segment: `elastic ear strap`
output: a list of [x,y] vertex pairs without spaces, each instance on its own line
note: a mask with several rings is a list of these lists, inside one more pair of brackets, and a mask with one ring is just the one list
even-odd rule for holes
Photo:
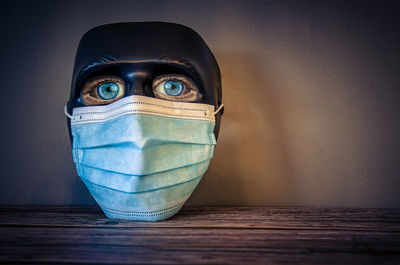
[[214,110],[214,115],[215,115],[220,111],[221,111],[224,106],[225,105],[221,103],[221,104],[215,112]]
[[68,113],[67,110],[67,105],[65,105],[64,108],[64,113],[68,118],[72,119],[74,117]]

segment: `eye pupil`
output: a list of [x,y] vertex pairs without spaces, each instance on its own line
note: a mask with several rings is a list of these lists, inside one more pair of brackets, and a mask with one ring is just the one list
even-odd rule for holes
[[181,94],[183,90],[184,87],[182,83],[177,81],[166,81],[164,85],[164,90],[166,93],[167,94],[171,96],[177,96]]
[[109,100],[114,98],[118,95],[119,89],[119,87],[117,83],[115,82],[108,82],[98,86],[97,90],[99,97],[105,100]]

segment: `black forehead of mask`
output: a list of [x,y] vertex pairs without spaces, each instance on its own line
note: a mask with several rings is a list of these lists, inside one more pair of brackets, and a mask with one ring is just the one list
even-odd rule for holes
[[[97,27],[87,32],[80,41],[75,61],[70,99],[70,104],[80,95],[81,81],[95,69],[99,69],[103,66],[119,63],[125,64],[130,62],[136,64],[143,62],[157,62],[163,64],[170,64],[186,66],[186,68],[191,69],[198,78],[208,99],[209,103],[217,107],[221,102],[221,85],[219,68],[214,56],[202,38],[194,31],[188,27],[174,23],[158,22],[132,22],[128,23],[119,23],[109,24]],[[70,111],[73,106],[70,105]]]

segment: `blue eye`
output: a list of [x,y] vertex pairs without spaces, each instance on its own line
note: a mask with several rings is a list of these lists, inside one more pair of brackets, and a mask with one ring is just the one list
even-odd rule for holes
[[181,82],[175,81],[166,81],[164,84],[164,90],[167,95],[172,96],[177,96],[181,94],[184,88],[184,86]]
[[196,101],[201,98],[197,84],[189,77],[184,75],[172,74],[168,74],[166,75],[161,75],[156,77],[153,81],[152,87],[154,95],[156,98],[173,101],[187,102]]
[[104,83],[98,86],[97,91],[100,98],[106,100],[114,99],[119,93],[119,87],[117,83],[115,82],[106,82],[108,83]]

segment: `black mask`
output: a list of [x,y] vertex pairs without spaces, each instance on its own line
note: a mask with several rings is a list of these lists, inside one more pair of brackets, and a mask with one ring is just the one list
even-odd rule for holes
[[[156,79],[165,76],[182,76],[187,78],[186,82],[190,83],[197,89],[197,97],[187,98],[191,102],[196,102],[214,105],[216,110],[222,103],[221,80],[219,68],[215,58],[203,39],[193,30],[183,25],[161,22],[134,22],[130,23],[121,23],[109,24],[97,27],[87,32],[80,41],[75,61],[70,97],[67,108],[69,114],[73,108],[88,105],[107,104],[107,100],[85,100],[84,95],[85,88],[96,83],[100,79],[104,82],[104,78],[115,78],[124,84],[124,92],[122,96],[139,95],[155,97],[153,86]],[[223,109],[216,116],[216,122],[214,132],[216,139],[218,136]]]

